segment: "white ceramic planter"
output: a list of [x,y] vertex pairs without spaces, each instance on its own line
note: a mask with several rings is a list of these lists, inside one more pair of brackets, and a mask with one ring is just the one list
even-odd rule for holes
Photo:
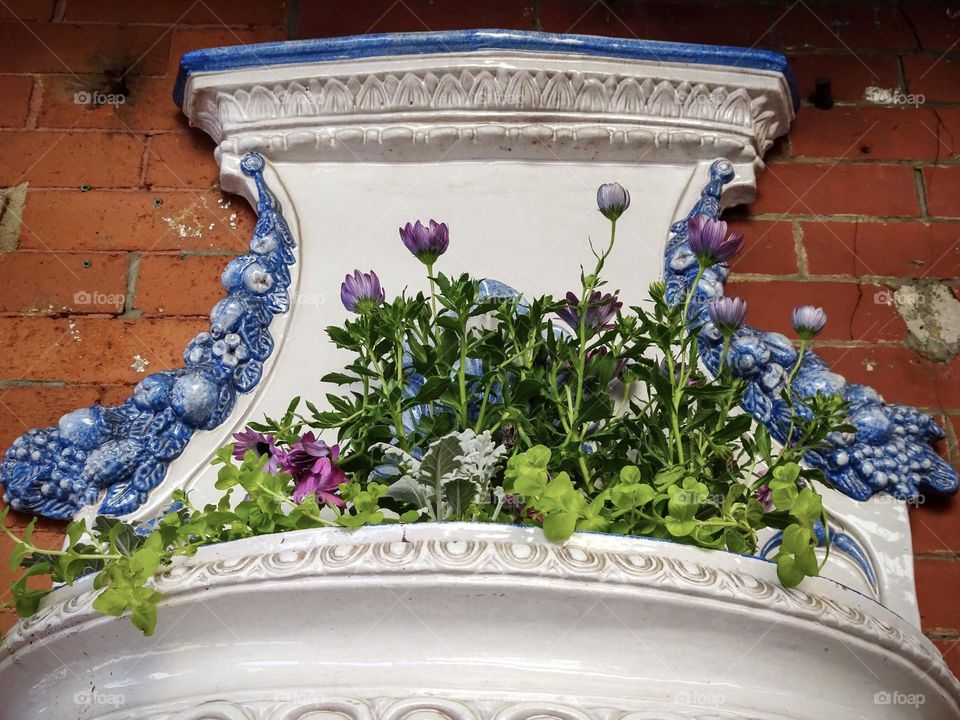
[[3,718],[158,720],[480,719],[516,720],[538,717],[617,720],[738,719],[883,720],[897,718],[940,720],[959,717],[960,687],[934,648],[914,627],[877,603],[828,579],[809,580],[801,590],[786,590],[777,582],[772,565],[759,560],[645,539],[579,533],[562,546],[546,541],[539,530],[496,525],[448,524],[305,531],[207,547],[157,580],[165,595],[155,637],[143,638],[126,619],[100,616],[90,608],[92,594],[84,584],[55,592],[38,615],[19,625],[7,640],[0,665]]

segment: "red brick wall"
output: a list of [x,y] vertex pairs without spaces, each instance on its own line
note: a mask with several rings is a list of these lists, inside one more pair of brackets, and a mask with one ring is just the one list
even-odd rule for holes
[[[283,0],[153,0],[147,3],[112,0],[11,0],[0,14],[0,93],[0,187],[29,183],[22,226],[15,248],[0,234],[0,269],[7,285],[0,297],[0,347],[17,348],[0,356],[0,446],[28,428],[53,423],[62,412],[91,402],[119,402],[140,377],[131,366],[135,354],[150,360],[149,372],[177,365],[184,341],[205,324],[203,317],[221,292],[217,278],[227,256],[245,248],[253,216],[243,203],[217,191],[211,141],[185,126],[170,98],[178,56],[193,48],[281,39],[288,24]],[[909,278],[934,279],[956,289],[960,274],[960,9],[936,2],[646,2],[627,0],[487,0],[373,0],[363,3],[301,1],[300,37],[478,27],[503,27],[774,48],[790,56],[805,103],[788,140],[779,142],[760,181],[758,202],[734,215],[737,226],[748,234],[748,249],[737,263],[731,291],[749,299],[751,322],[764,328],[785,329],[789,307],[800,301],[822,303],[832,318],[818,349],[843,374],[876,387],[890,400],[916,403],[944,420],[950,439],[939,448],[957,465],[956,433],[960,430],[960,361],[933,362],[906,346],[906,328],[892,306],[876,302],[874,295]],[[960,505],[928,498],[913,514],[916,567],[924,630],[940,645],[955,671],[960,671]],[[867,85],[925,96],[918,106],[890,108],[864,101]],[[818,76],[830,77],[836,106],[818,111],[806,101]],[[92,108],[75,102],[75,92],[123,93],[125,104]],[[44,537],[56,543],[58,526],[46,522]]]

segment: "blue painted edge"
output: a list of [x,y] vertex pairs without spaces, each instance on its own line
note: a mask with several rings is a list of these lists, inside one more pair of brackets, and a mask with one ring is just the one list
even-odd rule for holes
[[559,53],[664,62],[678,62],[772,71],[783,75],[789,86],[794,109],[799,108],[799,95],[795,78],[784,55],[768,50],[582,35],[496,29],[474,29],[453,31],[375,34],[254,44],[191,51],[182,56],[173,99],[182,109],[186,82],[192,73],[376,57],[498,50]]

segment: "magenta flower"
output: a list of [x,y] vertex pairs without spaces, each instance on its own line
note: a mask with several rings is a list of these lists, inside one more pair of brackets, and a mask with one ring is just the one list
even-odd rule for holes
[[430,266],[447,250],[449,242],[449,235],[448,226],[444,223],[438,223],[432,218],[427,226],[423,225],[418,219],[415,224],[408,223],[403,227],[399,229],[400,236],[407,249],[426,265]]
[[773,511],[774,507],[772,496],[772,491],[768,485],[764,484],[755,489],[754,492],[755,497],[759,500],[765,512]]
[[601,213],[611,221],[617,220],[630,205],[630,196],[628,191],[617,182],[602,184],[599,188],[597,194],[597,204]]
[[280,463],[280,467],[283,471],[291,474],[296,478],[302,473],[310,469],[318,459],[329,456],[330,447],[323,441],[316,438],[313,432],[307,432],[286,452]]
[[[609,294],[603,294],[599,291],[594,291],[591,295],[587,307],[585,321],[586,327],[591,330],[608,327],[622,306],[622,302],[618,301],[616,296]],[[566,297],[567,302],[566,306],[557,311],[557,315],[569,326],[576,331],[580,330],[579,299],[573,292],[567,292]]]
[[707,312],[714,325],[725,335],[731,335],[742,325],[745,317],[747,306],[746,302],[740,298],[722,297],[710,300],[707,305]]
[[803,340],[809,340],[818,335],[825,325],[828,317],[822,308],[807,305],[794,308],[792,312],[792,324],[799,337]]
[[721,263],[727,262],[739,252],[743,243],[743,235],[739,233],[733,233],[727,236],[727,223],[702,216],[694,216],[688,220],[688,241],[691,249],[703,269]]
[[339,445],[335,444],[329,448],[329,455],[317,459],[297,480],[292,499],[298,504],[311,494],[315,494],[319,503],[325,503],[343,507],[344,502],[335,492],[338,487],[347,481],[347,477],[343,470],[335,464],[339,455]]
[[363,314],[371,311],[383,303],[386,298],[378,277],[374,271],[363,273],[356,269],[353,274],[346,275],[341,287],[341,300],[346,310],[359,314]]
[[276,440],[274,436],[258,432],[246,427],[242,432],[233,434],[234,442],[233,457],[242,462],[247,451],[253,450],[260,456],[268,455],[269,459],[264,469],[270,473],[275,474],[285,453],[276,446]]

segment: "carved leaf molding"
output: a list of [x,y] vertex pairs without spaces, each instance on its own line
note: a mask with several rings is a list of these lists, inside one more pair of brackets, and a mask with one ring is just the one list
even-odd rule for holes
[[644,77],[561,71],[514,69],[492,72],[486,69],[467,68],[418,72],[388,73],[322,78],[266,86],[238,87],[230,91],[201,91],[192,111],[193,122],[219,141],[227,131],[266,121],[324,117],[336,120],[362,114],[373,125],[386,122],[391,114],[398,123],[409,113],[434,115],[437,122],[454,113],[494,113],[500,122],[554,114],[568,114],[571,122],[584,122],[578,115],[603,116],[613,125],[639,118],[694,121],[718,124],[755,138],[758,155],[768,148],[781,129],[777,114],[762,91],[752,94],[744,88]]

